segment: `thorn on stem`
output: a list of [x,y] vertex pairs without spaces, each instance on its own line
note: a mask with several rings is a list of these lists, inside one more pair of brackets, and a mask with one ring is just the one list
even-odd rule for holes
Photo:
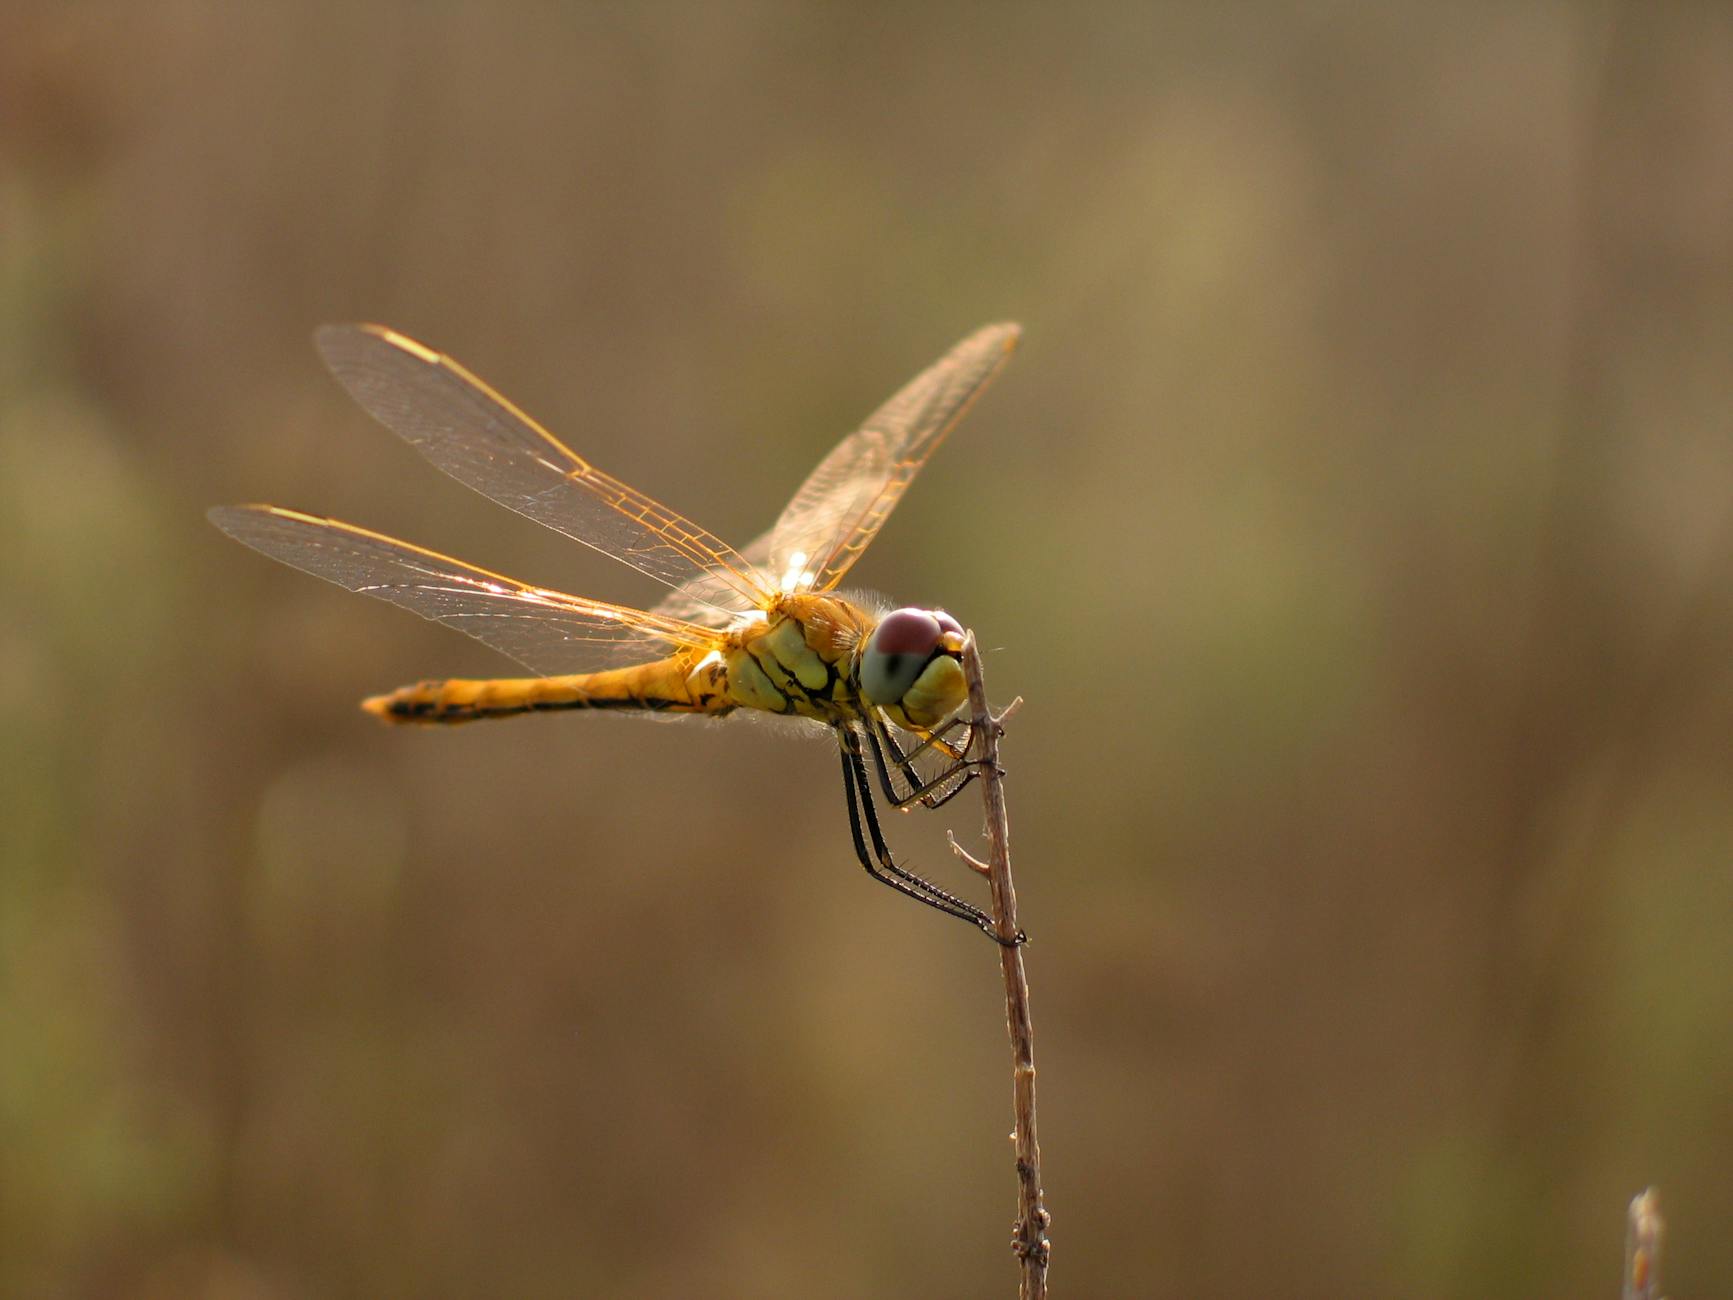
[[952,833],[947,830],[947,839],[954,854],[959,858],[971,869],[983,876],[989,876],[991,869],[989,865],[976,858],[972,855],[959,844]]

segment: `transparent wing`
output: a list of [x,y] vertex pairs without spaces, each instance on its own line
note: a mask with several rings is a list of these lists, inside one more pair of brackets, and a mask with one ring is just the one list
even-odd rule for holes
[[[730,626],[738,620],[739,615],[718,609],[707,599],[708,579],[700,579],[675,589],[651,610],[656,615],[690,622],[709,628],[720,630]],[[771,534],[767,532],[739,552],[754,574],[766,587],[775,589],[776,577],[766,567],[770,551]]]
[[769,569],[782,589],[834,590],[877,533],[928,458],[1008,358],[1021,333],[1017,324],[1003,323],[979,328],[895,395],[820,463],[788,504],[771,533]]
[[541,674],[558,675],[661,658],[681,647],[709,649],[717,639],[712,631],[682,621],[529,585],[354,525],[273,506],[251,505],[211,509],[207,517],[228,535],[270,557],[354,591],[377,597],[467,633]]
[[317,330],[316,343],[329,368],[361,406],[452,477],[501,504],[627,564],[672,587],[683,588],[716,609],[737,613],[765,605],[773,596],[738,553],[710,533],[589,464],[515,406],[454,361],[406,337],[378,325],[330,325]]

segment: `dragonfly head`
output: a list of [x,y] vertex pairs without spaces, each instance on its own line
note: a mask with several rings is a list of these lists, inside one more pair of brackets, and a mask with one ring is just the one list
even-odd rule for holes
[[960,660],[965,632],[959,622],[943,611],[904,607],[883,617],[869,636],[860,655],[859,680],[863,696],[871,704],[883,709],[893,722],[912,730],[925,730],[940,723],[961,705],[968,691]]

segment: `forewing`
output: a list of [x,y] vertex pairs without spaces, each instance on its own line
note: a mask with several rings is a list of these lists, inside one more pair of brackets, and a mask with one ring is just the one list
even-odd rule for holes
[[833,590],[876,535],[922,466],[1011,354],[1021,333],[1016,323],[1000,323],[978,329],[903,388],[825,458],[796,493],[772,531],[768,568],[783,589]]
[[[691,622],[708,628],[725,629],[738,621],[740,615],[718,609],[707,600],[708,579],[701,579],[673,590],[651,610],[656,615]],[[765,566],[768,562],[771,534],[767,532],[739,552],[756,578],[767,587],[776,586],[776,578]]]
[[209,512],[210,521],[232,537],[270,557],[354,591],[380,598],[469,634],[542,675],[559,675],[661,658],[681,647],[709,648],[715,633],[681,620],[576,597],[524,583],[354,525],[273,506],[218,507]]
[[404,336],[378,325],[329,325],[317,331],[316,343],[330,370],[366,410],[452,477],[503,505],[621,561],[670,586],[689,590],[717,609],[736,613],[764,605],[772,596],[737,552],[712,534],[589,464],[529,417],[456,362]]

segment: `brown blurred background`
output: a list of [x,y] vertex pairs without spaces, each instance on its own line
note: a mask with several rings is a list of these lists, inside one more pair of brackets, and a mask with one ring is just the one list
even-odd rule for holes
[[[5,6],[0,35],[0,1294],[28,1296],[998,1296],[1012,1291],[1008,1054],[996,962],[981,938],[870,883],[853,863],[832,753],[765,727],[548,718],[430,733],[382,730],[354,708],[360,696],[424,676],[513,672],[478,643],[261,560],[204,523],[208,504],[259,499],[340,515],[557,587],[650,604],[654,585],[461,489],[365,417],[319,368],[308,335],[322,320],[380,319],[458,355],[608,469],[744,543],[834,440],[971,326],[1010,316],[1027,327],[1020,356],[931,466],[856,575],[901,601],[942,602],[980,632],[997,696],[1025,695],[1005,755],[1037,1025],[1057,1296],[1612,1296],[1627,1197],[1654,1180],[1670,1213],[1670,1290],[1683,1298],[1733,1289],[1733,68],[1733,15],[1711,5],[1383,6],[479,5]],[[941,835],[980,829],[969,799],[892,827],[911,859],[965,888]]]

